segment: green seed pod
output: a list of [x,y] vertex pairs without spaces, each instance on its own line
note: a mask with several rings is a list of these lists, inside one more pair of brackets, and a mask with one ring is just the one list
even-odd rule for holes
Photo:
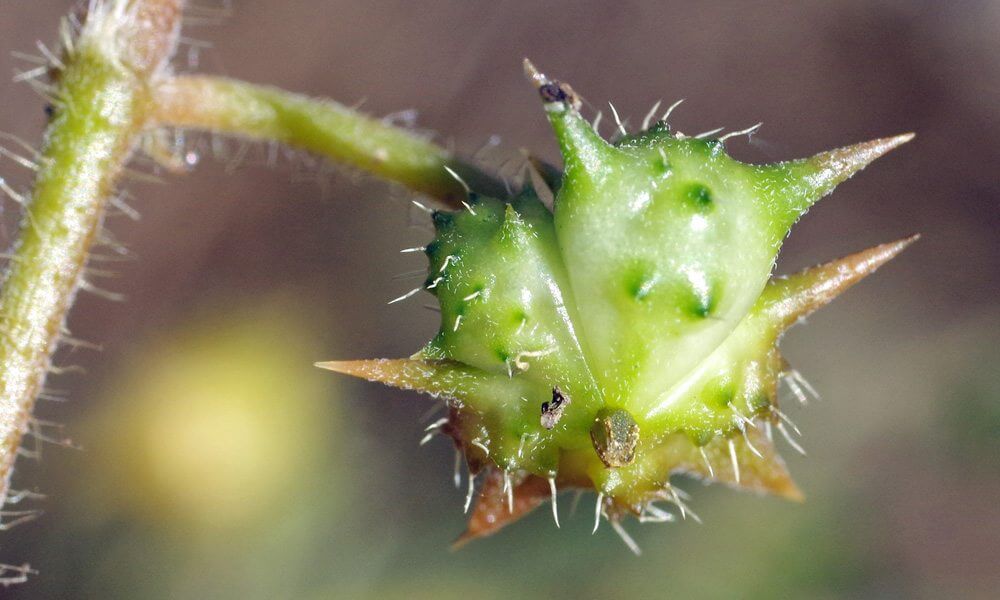
[[771,441],[771,426],[786,434],[786,418],[777,407],[777,381],[792,376],[776,348],[781,332],[896,256],[913,238],[879,246],[787,278],[771,278],[776,256],[789,229],[810,206],[871,161],[913,137],[897,136],[819,154],[809,159],[766,165],[741,164],[726,153],[723,139],[699,139],[672,132],[664,120],[609,144],[579,113],[579,102],[571,87],[541,76],[529,63],[526,68],[542,99],[565,161],[551,212],[529,187],[507,201],[470,195],[466,211],[433,214],[436,237],[425,249],[430,263],[424,288],[437,297],[441,310],[441,328],[424,349],[408,359],[321,363],[326,368],[447,399],[452,411],[441,427],[465,454],[470,473],[470,500],[476,473],[488,474],[463,542],[495,531],[550,498],[562,487],[597,491],[596,518],[607,517],[621,533],[619,519],[628,514],[657,521],[670,518],[654,502],[675,502],[684,516],[688,513],[669,476],[682,473],[793,499],[801,499]]

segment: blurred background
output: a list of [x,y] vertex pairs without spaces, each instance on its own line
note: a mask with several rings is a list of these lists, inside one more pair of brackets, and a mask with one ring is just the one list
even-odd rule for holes
[[[80,447],[42,446],[40,460],[20,458],[14,487],[46,494],[12,508],[42,508],[43,517],[0,534],[0,561],[38,569],[27,584],[0,591],[3,598],[733,598],[995,598],[1000,581],[1000,305],[1000,111],[1000,3],[995,1],[677,2],[391,2],[202,0],[177,60],[178,70],[224,74],[331,98],[436,134],[439,141],[512,175],[520,147],[556,162],[557,152],[536,97],[521,75],[520,58],[530,56],[545,72],[568,81],[594,106],[606,110],[609,99],[634,128],[655,101],[687,98],[670,119],[684,133],[765,123],[757,137],[730,140],[731,153],[748,162],[793,158],[880,136],[916,130],[916,140],[884,158],[814,208],[793,231],[777,267],[786,272],[919,231],[925,237],[890,265],[785,336],[782,350],[823,398],[791,413],[803,432],[808,458],[782,448],[808,501],[800,505],[687,482],[703,524],[627,525],[645,552],[635,558],[607,527],[590,536],[591,495],[557,531],[546,510],[456,553],[448,545],[463,528],[463,493],[451,487],[452,450],[442,438],[418,450],[429,400],[314,369],[316,359],[408,356],[437,329],[430,296],[390,306],[385,302],[414,286],[405,274],[425,267],[422,257],[397,251],[429,240],[426,218],[410,206],[406,192],[287,151],[196,136],[186,140],[203,158],[195,170],[159,185],[136,179],[125,185],[141,220],[112,216],[106,226],[133,254],[103,286],[128,296],[121,304],[82,294],[70,318],[72,333],[104,349],[61,351],[57,362],[87,369],[52,380],[64,401],[41,401],[37,416],[62,425],[47,431]],[[10,52],[34,52],[36,39],[51,44],[68,0],[0,2],[0,71],[28,68]],[[37,142],[44,126],[43,103],[25,84],[0,85],[0,130]],[[28,186],[28,173],[4,160],[0,174],[17,187]],[[2,245],[10,244],[15,212],[8,203]],[[568,516],[571,494],[560,499]]]

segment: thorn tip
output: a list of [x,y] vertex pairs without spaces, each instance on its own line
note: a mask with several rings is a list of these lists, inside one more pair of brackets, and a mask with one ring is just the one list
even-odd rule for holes
[[523,60],[523,67],[525,76],[532,82],[536,89],[549,82],[548,78],[537,69],[530,59],[526,57]]

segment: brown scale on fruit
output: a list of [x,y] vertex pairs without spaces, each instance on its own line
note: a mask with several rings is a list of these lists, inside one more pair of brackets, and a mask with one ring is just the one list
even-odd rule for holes
[[635,420],[629,412],[623,409],[610,409],[606,408],[599,411],[590,430],[590,436],[595,450],[603,463],[609,468],[616,468],[626,466],[633,461],[639,440],[639,427]]

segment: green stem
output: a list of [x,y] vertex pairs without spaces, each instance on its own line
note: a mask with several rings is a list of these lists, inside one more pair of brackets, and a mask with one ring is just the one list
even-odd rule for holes
[[402,184],[410,189],[427,194],[449,207],[460,208],[467,195],[462,184],[444,168],[449,167],[476,192],[501,197],[506,195],[502,184],[475,167],[457,159],[445,149],[408,132],[363,115],[333,101],[310,98],[278,89],[222,78],[202,76],[183,76],[169,81],[156,90],[157,118],[160,124],[230,133],[256,139],[273,140],[301,148]]
[[34,186],[0,293],[0,507],[4,503],[21,438],[30,428],[34,400],[42,389],[75,293],[83,284],[87,257],[100,229],[106,203],[134,149],[147,132],[161,126],[193,127],[288,143],[395,181],[455,208],[467,198],[463,182],[478,192],[503,197],[503,184],[431,142],[331,102],[229,80],[204,77],[168,78],[166,64],[176,47],[184,0],[106,0],[97,4],[71,48],[65,48],[52,99],[55,112],[47,131]]
[[[99,231],[106,203],[144,127],[149,110],[149,82],[156,78],[175,47],[182,0],[112,0],[100,5],[89,17],[73,48],[65,48],[53,104],[56,110],[46,134],[33,192],[25,208],[18,239],[0,293],[0,506],[4,501],[22,435],[29,430],[34,401],[42,388],[70,306],[83,275],[88,253]],[[128,8],[118,12],[119,4]]]

